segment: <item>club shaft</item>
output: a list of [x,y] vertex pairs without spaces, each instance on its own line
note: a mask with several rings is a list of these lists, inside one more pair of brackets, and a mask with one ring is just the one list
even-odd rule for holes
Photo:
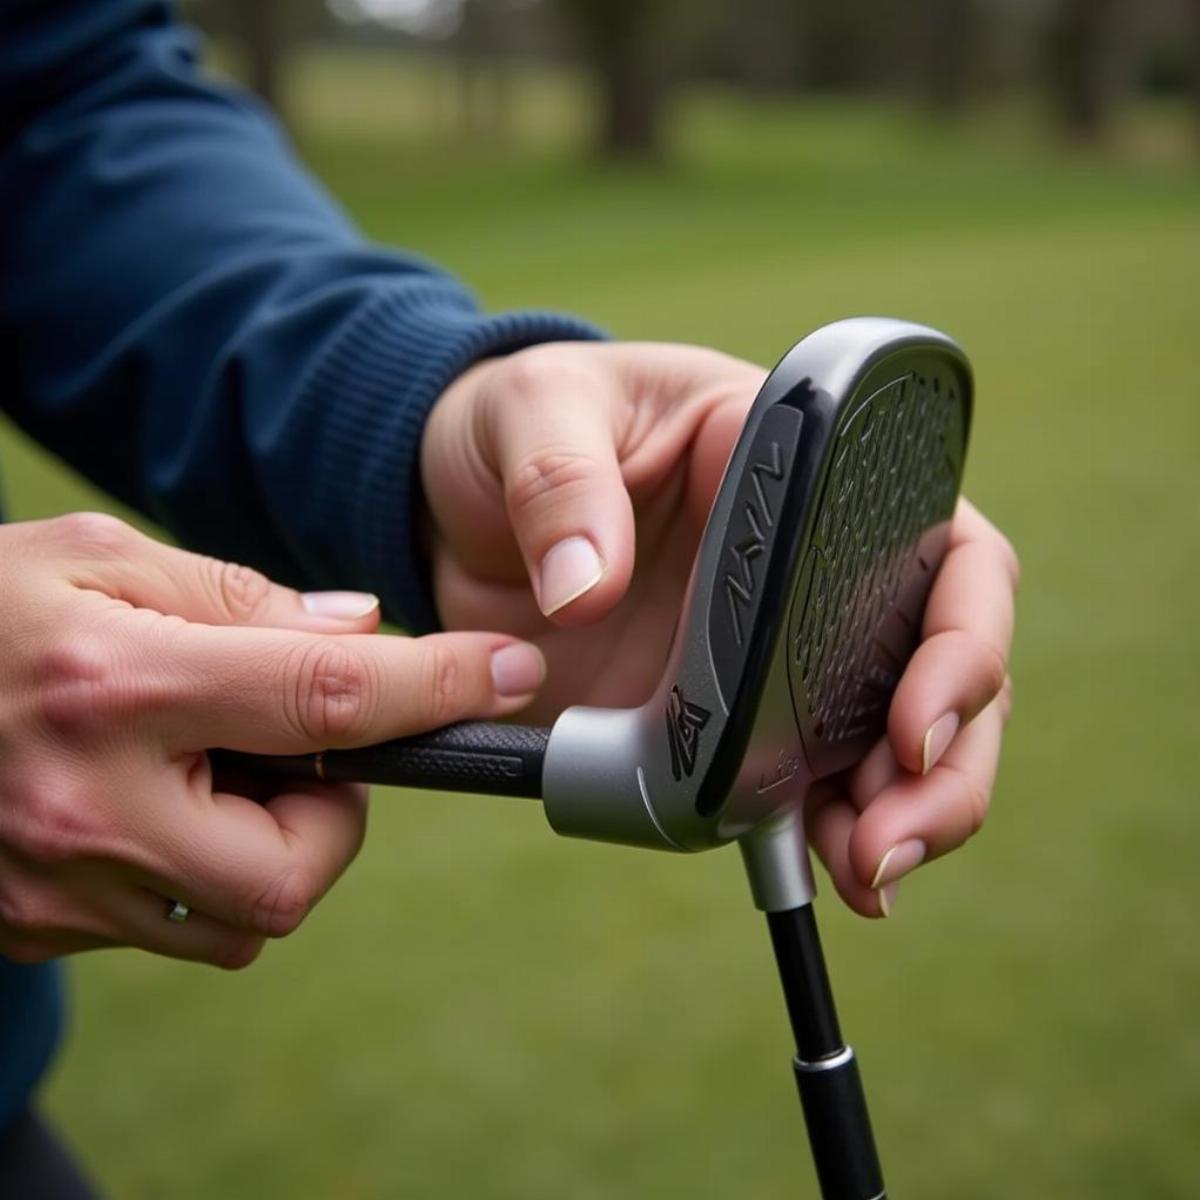
[[815,920],[810,904],[786,911],[766,914],[796,1047],[793,1066],[808,1131],[812,1154],[824,1200],[881,1200],[886,1194],[857,1063],[852,1049],[843,1043]]
[[483,722],[463,722],[416,736],[348,750],[329,750],[309,755],[287,756],[249,754],[226,750],[209,751],[214,770],[246,775],[338,782],[360,782],[433,790],[541,798],[543,766],[550,729]]

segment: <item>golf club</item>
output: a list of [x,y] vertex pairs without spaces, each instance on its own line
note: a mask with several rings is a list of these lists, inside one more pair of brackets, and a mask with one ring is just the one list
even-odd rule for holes
[[290,758],[214,752],[216,764],[241,771],[541,798],[551,827],[563,835],[677,851],[698,851],[738,841],[755,903],[766,914],[796,1045],[793,1064],[822,1195],[827,1200],[875,1200],[886,1195],[854,1052],[842,1039],[812,910],[813,887],[801,807],[810,783],[853,766],[884,732],[891,695],[919,638],[925,601],[942,557],[961,480],[972,402],[972,378],[966,357],[953,341],[932,329],[888,318],[856,318],[826,326],[799,342],[772,371],[750,409],[703,534],[672,644],[661,648],[664,671],[652,699],[634,709],[568,708],[549,730],[475,721],[371,747]]

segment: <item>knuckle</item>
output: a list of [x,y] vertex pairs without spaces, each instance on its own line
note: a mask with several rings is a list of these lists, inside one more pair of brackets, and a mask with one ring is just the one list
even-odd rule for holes
[[371,664],[361,653],[334,639],[315,641],[297,652],[299,657],[290,666],[288,676],[293,682],[288,702],[294,725],[304,738],[322,744],[356,739],[372,725],[379,701],[380,685]]
[[22,819],[11,822],[8,839],[15,850],[31,862],[51,866],[73,861],[84,856],[92,841],[93,833],[87,799],[73,781],[50,778],[27,784],[19,791]]
[[984,788],[977,784],[973,784],[967,787],[964,799],[968,814],[970,835],[975,836],[983,827],[988,813],[990,802],[990,796]]
[[51,523],[56,532],[71,549],[90,553],[101,557],[124,552],[137,535],[130,526],[120,519],[108,514],[97,512],[77,512],[54,518]]
[[997,542],[997,551],[1003,563],[1012,585],[1014,592],[1019,588],[1021,577],[1021,566],[1019,557],[1011,541],[1003,534],[997,530],[995,535]]
[[117,715],[136,703],[139,691],[136,674],[122,658],[114,640],[77,636],[68,641],[61,641],[40,655],[35,664],[38,691],[37,712],[46,726],[55,731],[76,734],[107,724]]
[[232,623],[245,623],[260,613],[267,603],[271,590],[271,582],[259,572],[240,564],[211,559],[208,567],[214,599],[219,610],[227,616]]
[[292,866],[278,875],[254,898],[249,925],[265,937],[282,938],[294,932],[304,920],[316,899],[315,891],[300,869]]
[[1003,720],[1006,724],[1011,715],[1014,699],[1014,686],[1011,674],[1005,677],[999,696],[1000,709]]
[[432,643],[424,659],[418,695],[421,723],[430,729],[450,722],[460,713],[464,671],[458,653],[447,644]]
[[1000,649],[977,635],[964,629],[954,628],[936,635],[941,643],[944,656],[955,664],[967,691],[977,699],[984,695],[988,702],[1000,693],[1008,674],[1007,659]]
[[257,960],[265,944],[264,938],[257,935],[244,935],[230,938],[212,959],[212,963],[224,970],[235,971],[243,970]]
[[981,830],[986,820],[990,805],[990,791],[978,780],[960,768],[950,768],[957,775],[958,801],[967,819],[966,838],[972,837]]
[[505,483],[506,501],[510,511],[516,515],[525,512],[544,502],[548,497],[561,496],[593,481],[602,474],[602,468],[596,460],[568,446],[547,446],[540,448],[517,466]]
[[1008,678],[1007,662],[1005,656],[995,647],[985,643],[979,643],[980,661],[982,676],[989,698],[998,696],[1002,691]]
[[35,667],[38,678],[47,685],[64,684],[90,684],[105,680],[111,672],[113,654],[107,642],[97,637],[75,635],[52,645],[38,658]]
[[10,884],[0,891],[0,924],[20,941],[30,941],[29,935],[43,934],[53,927],[54,920],[51,906],[27,885]]
[[506,402],[514,397],[523,400],[533,399],[562,384],[564,375],[572,372],[576,360],[574,354],[559,344],[551,343],[527,348],[509,355],[499,366],[496,379],[505,395]]

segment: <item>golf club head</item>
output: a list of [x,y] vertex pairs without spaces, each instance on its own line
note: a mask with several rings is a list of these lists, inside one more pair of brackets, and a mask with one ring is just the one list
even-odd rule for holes
[[965,355],[951,339],[933,329],[886,318],[857,318],[824,327],[800,342],[776,365],[756,398],[731,457],[704,533],[672,644],[662,649],[666,668],[653,698],[637,710],[570,708],[555,722],[546,751],[542,787],[547,818],[560,834],[666,849],[694,851],[721,845],[785,821],[799,827],[799,806],[811,782],[853,765],[884,731],[890,698],[919,637],[924,606],[944,550],[961,481],[972,403],[972,376]]

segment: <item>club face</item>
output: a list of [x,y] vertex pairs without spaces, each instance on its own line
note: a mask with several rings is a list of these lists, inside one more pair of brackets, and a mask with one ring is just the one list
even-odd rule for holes
[[753,405],[711,512],[660,688],[647,706],[629,713],[569,709],[552,734],[545,781],[547,814],[561,833],[695,850],[741,837],[801,799],[811,782],[855,763],[883,731],[893,689],[918,639],[924,605],[945,545],[961,478],[970,415],[971,377],[965,357],[953,342],[930,329],[885,319],[859,319],[828,326],[800,342],[774,369]]

